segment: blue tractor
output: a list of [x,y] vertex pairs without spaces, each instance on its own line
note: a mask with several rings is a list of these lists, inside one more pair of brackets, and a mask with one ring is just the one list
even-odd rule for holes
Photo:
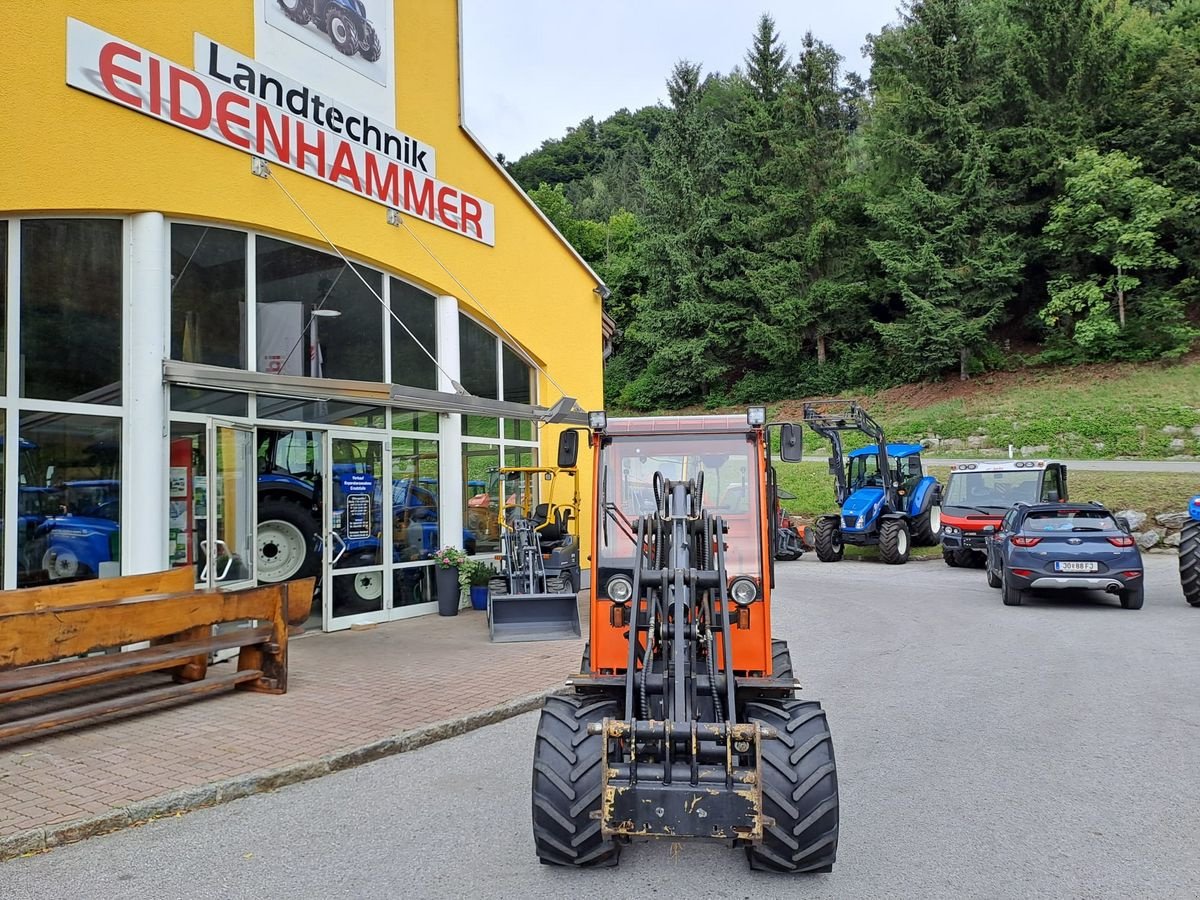
[[1182,529],[1179,550],[1179,565],[1182,587],[1185,599],[1192,607],[1200,607],[1200,495],[1194,495],[1187,504],[1189,517]]
[[[912,545],[934,546],[939,542],[941,485],[922,471],[919,444],[886,443],[882,427],[855,401],[833,400],[805,404],[804,419],[814,432],[831,442],[830,473],[835,477],[835,494],[840,513],[819,517],[813,531],[815,550],[822,563],[842,560],[845,545],[878,546],[882,560],[890,565],[906,563]],[[862,432],[874,443],[843,454],[842,433],[848,431]]]

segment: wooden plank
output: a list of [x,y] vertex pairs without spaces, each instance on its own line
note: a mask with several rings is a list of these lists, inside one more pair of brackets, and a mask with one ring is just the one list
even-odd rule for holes
[[273,640],[285,648],[287,639],[285,617],[287,584],[274,584],[235,591],[176,595],[159,599],[129,599],[70,609],[43,610],[5,617],[0,632],[0,670],[84,655],[92,651],[167,637],[194,627],[251,619],[268,620],[274,625]]
[[169,594],[193,591],[195,582],[195,567],[187,566],[159,572],[47,585],[0,592],[0,615],[32,611],[48,608],[67,608],[104,600],[112,600],[132,597],[138,595]]
[[62,726],[84,721],[100,720],[134,710],[150,709],[183,698],[210,694],[258,679],[263,674],[256,670],[243,670],[194,682],[172,685],[32,717],[0,725],[0,740],[15,737],[32,735]]
[[175,642],[119,653],[22,668],[0,673],[0,705],[95,684],[121,677],[174,667],[194,656],[270,641],[274,629],[270,624],[252,628],[248,627],[201,639]]

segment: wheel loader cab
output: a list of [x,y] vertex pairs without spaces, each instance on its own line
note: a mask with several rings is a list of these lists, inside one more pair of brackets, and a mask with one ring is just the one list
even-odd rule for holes
[[608,588],[615,576],[631,580],[638,556],[634,520],[653,514],[664,498],[655,494],[655,476],[673,482],[693,480],[701,487],[700,506],[721,516],[728,530],[724,540],[727,583],[743,577],[754,582],[759,597],[740,612],[733,630],[732,643],[735,670],[769,675],[771,667],[769,598],[770,532],[766,506],[766,459],[763,429],[750,429],[744,416],[611,419],[605,432],[594,434],[595,467],[594,506],[596,517],[593,537],[595,584],[591,628],[592,665],[595,671],[615,672],[626,668],[627,632],[622,605],[614,602]]

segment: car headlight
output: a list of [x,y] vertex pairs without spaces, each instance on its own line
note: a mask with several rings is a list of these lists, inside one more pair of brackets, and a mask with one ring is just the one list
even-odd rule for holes
[[606,590],[607,596],[614,602],[623,605],[628,603],[632,597],[633,593],[633,587],[631,579],[623,575],[615,575],[607,581]]
[[735,602],[741,606],[746,606],[753,602],[758,596],[758,589],[756,583],[750,578],[741,577],[734,580],[731,585],[730,591],[730,595]]

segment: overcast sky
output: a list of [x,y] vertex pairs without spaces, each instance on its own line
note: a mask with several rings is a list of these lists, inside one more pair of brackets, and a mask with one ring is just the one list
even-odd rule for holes
[[808,29],[843,55],[846,67],[865,76],[868,68],[860,53],[866,35],[897,19],[898,0],[463,0],[464,83],[467,124],[493,154],[501,152],[513,160],[592,114],[599,121],[624,106],[632,110],[665,99],[665,83],[675,62],[682,58],[701,63],[705,72],[727,72],[742,63],[762,12],[772,13],[780,36],[792,54]]

